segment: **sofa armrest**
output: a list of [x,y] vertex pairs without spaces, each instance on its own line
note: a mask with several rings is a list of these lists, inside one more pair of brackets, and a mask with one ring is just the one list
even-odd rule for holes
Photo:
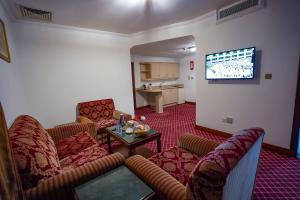
[[68,171],[51,178],[49,178],[39,183],[36,187],[28,189],[25,193],[26,199],[33,200],[57,200],[61,198],[66,193],[71,191],[75,187],[80,185],[90,180],[111,170],[123,164],[125,159],[120,153],[114,153],[114,154],[106,156],[98,160],[88,163],[73,170]]
[[130,114],[116,110],[113,112],[113,118],[118,120],[120,118],[120,114],[123,114],[125,116],[125,120],[127,121],[132,119],[132,116]]
[[199,155],[205,155],[216,148],[219,144],[219,143],[213,141],[202,137],[190,134],[187,133],[187,134],[182,135],[179,139],[179,147],[183,148],[191,152],[195,153]]
[[58,143],[59,140],[69,137],[83,131],[85,131],[89,132],[94,139],[97,140],[96,133],[97,135],[95,124],[93,123],[75,123],[69,125],[56,127],[48,129],[46,129],[47,131],[51,136],[55,143]]
[[86,117],[82,116],[77,116],[76,122],[77,121],[79,123],[93,123],[93,121]]
[[186,199],[186,187],[169,174],[150,161],[141,156],[137,155],[129,158],[125,161],[125,165],[132,171],[147,184],[159,195],[161,195],[167,199],[174,200],[182,200]]

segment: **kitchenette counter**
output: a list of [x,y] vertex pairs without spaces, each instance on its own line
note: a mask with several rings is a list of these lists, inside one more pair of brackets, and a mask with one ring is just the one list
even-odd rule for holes
[[151,87],[151,89],[136,88],[137,93],[138,92],[145,93],[149,94],[148,99],[154,99],[149,102],[154,102],[155,100],[155,109],[157,113],[162,113],[163,111],[163,106],[166,105],[173,105],[178,103],[178,94],[179,94],[178,90],[181,89],[181,91],[184,87],[184,85],[182,84],[171,84],[173,85],[154,86]]

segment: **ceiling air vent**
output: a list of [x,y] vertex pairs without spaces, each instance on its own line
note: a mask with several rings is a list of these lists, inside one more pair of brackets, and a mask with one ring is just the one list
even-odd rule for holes
[[28,18],[37,20],[46,21],[51,21],[52,19],[52,13],[48,11],[45,11],[32,8],[27,7],[20,5],[19,4],[20,13],[22,18]]
[[218,10],[217,13],[217,21],[218,23],[230,19],[253,12],[265,7],[265,0],[243,0],[241,1],[240,1],[225,7]]

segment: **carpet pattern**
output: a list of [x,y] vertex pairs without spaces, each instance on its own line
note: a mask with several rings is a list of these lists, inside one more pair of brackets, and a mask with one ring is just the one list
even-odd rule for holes
[[[277,200],[300,200],[300,159],[292,158],[279,154],[265,150],[263,150],[261,156],[255,186],[253,198],[255,200],[268,200],[272,199]],[[195,124],[196,112],[195,105],[187,104],[180,105],[169,107],[164,109],[164,113],[159,114],[155,113],[153,109],[145,108],[136,110],[136,114],[140,115],[144,115],[146,119],[145,123],[149,124],[154,129],[162,133],[161,142],[162,140],[162,150],[166,150],[176,145],[179,137],[184,133],[191,133],[197,135],[219,142],[224,141],[224,138],[211,134],[207,132],[195,129]],[[155,152],[156,150],[156,142],[152,142],[145,145]]]

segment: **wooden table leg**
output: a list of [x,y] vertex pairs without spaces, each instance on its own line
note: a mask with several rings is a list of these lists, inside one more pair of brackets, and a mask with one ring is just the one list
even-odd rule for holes
[[161,151],[161,137],[159,137],[161,136],[157,137],[157,152],[160,153]]
[[110,134],[108,132],[107,135],[107,139],[108,149],[109,153],[112,153],[112,149],[111,144]]
[[129,148],[129,157],[133,155],[133,151],[134,149],[130,147]]
[[155,100],[155,105],[156,113],[163,113],[163,100],[162,93],[158,93],[157,95],[156,93]]

